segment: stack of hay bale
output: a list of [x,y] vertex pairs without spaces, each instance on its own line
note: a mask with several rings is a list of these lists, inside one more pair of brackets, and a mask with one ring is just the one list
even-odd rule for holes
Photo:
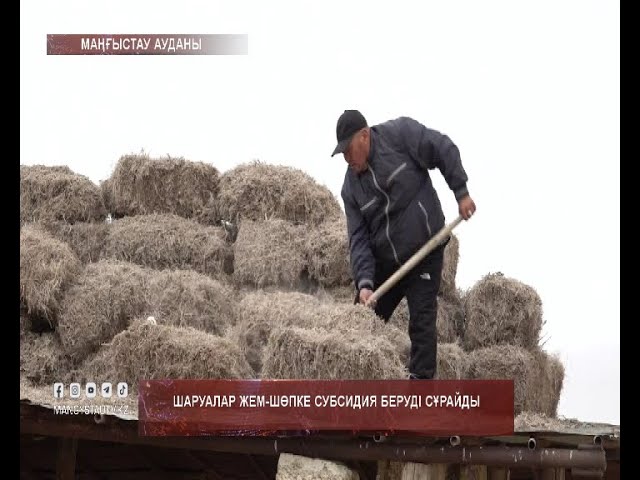
[[[251,378],[253,372],[239,347],[224,336],[235,323],[236,313],[234,290],[228,281],[233,268],[233,247],[224,228],[199,223],[195,220],[217,193],[220,173],[211,165],[170,158],[154,161],[145,156],[126,156],[121,159],[111,177],[100,186],[64,167],[21,166],[21,354],[20,359],[21,377],[36,385],[49,386],[55,381],[127,381],[135,392],[139,378]],[[150,315],[157,319],[156,326],[143,321]]]
[[[64,167],[21,166],[21,268],[20,360],[21,378],[32,385],[50,388],[53,381],[127,381],[135,394],[138,379],[191,378],[406,379],[409,350],[407,303],[403,300],[387,325],[366,308],[353,303],[354,293],[350,270],[345,216],[332,192],[298,169],[255,162],[241,165],[221,175],[213,165],[176,158],[153,159],[143,154],[122,156],[110,178],[98,185]],[[438,377],[444,379],[477,378],[515,378],[516,388],[516,413],[526,410],[555,415],[563,378],[562,364],[538,346],[542,318],[541,301],[532,288],[498,274],[488,275],[463,295],[455,283],[459,254],[458,238],[452,236],[445,250],[444,270],[438,300]]]
[[[152,159],[144,155],[122,156],[110,178],[98,185],[64,167],[21,166],[21,374],[36,385],[48,386],[54,381],[127,381],[135,392],[138,378],[405,378],[404,364],[409,351],[408,336],[396,327],[383,325],[367,308],[353,305],[344,215],[334,195],[297,169],[253,162],[221,174],[211,165],[174,158]],[[351,297],[345,302],[333,301],[339,294]],[[155,325],[144,321],[149,315],[155,318]]]
[[[406,374],[399,350],[408,350],[408,341],[397,328],[383,325],[373,313],[362,307],[352,305],[353,290],[348,287],[352,283],[349,267],[345,217],[337,201],[330,191],[297,169],[254,162],[233,168],[221,176],[219,195],[206,218],[237,226],[238,230],[234,245],[233,285],[239,293],[237,300],[238,322],[228,335],[242,348],[257,377],[268,378],[328,379],[401,378]],[[336,294],[349,297],[349,301],[333,301]]]
[[519,281],[505,276],[501,272],[487,275],[474,285],[465,296],[466,317],[463,344],[467,354],[467,378],[478,379],[514,379],[514,407],[516,415],[524,411],[540,413],[551,417],[555,417],[564,378],[564,368],[558,357],[549,354],[540,347],[540,335],[543,324],[541,299],[533,288]]

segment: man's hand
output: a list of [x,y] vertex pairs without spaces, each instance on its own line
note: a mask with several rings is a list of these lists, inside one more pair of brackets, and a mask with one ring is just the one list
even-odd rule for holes
[[459,213],[464,220],[469,220],[476,210],[476,206],[474,202],[470,196],[468,195],[463,197],[458,201],[459,209]]
[[[371,289],[366,288],[362,288],[359,293],[359,300],[362,305],[367,305],[368,299],[372,296],[373,292]],[[371,304],[370,306],[375,307],[375,304]]]

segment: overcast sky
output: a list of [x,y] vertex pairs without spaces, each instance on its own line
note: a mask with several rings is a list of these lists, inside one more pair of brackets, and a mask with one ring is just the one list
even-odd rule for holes
[[[120,155],[145,151],[154,156],[172,155],[214,164],[221,172],[253,159],[301,168],[338,196],[346,165],[340,155],[331,159],[337,117],[347,107],[361,110],[371,125],[405,114],[450,136],[460,149],[478,215],[456,229],[462,248],[457,283],[467,289],[488,272],[500,271],[535,287],[543,300],[545,349],[559,353],[567,371],[558,414],[585,420],[619,423],[620,347],[619,266],[620,80],[619,1],[396,1],[392,2],[214,1],[28,1],[21,1],[20,164],[66,165],[96,182],[109,176]],[[46,33],[201,33],[247,33],[250,39],[248,56],[46,56]],[[457,216],[457,204],[438,171],[433,175],[449,222]]]

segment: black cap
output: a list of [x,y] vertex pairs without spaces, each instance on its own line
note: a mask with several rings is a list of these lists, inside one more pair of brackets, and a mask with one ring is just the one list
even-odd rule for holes
[[338,143],[332,154],[332,157],[338,153],[343,153],[348,147],[354,134],[363,128],[367,127],[367,123],[365,118],[358,110],[345,110],[343,114],[339,117],[336,128],[336,134]]

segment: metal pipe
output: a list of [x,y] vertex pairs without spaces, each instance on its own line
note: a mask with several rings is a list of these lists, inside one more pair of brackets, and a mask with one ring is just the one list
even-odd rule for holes
[[535,450],[537,443],[535,438],[534,437],[530,437],[527,443],[529,450]]
[[422,446],[410,444],[403,444],[359,442],[334,442],[322,443],[309,440],[281,439],[278,442],[278,451],[295,454],[324,458],[342,459],[349,458],[360,460],[374,460],[381,459],[421,463],[439,463],[452,464],[546,468],[555,467],[571,468],[575,467],[593,470],[604,470],[606,466],[605,451],[565,449],[549,449],[531,450],[527,448],[502,446],[452,447],[445,446],[439,447]]
[[606,471],[606,455],[604,449],[589,445],[589,449],[547,448],[531,450],[523,446],[433,446],[422,443],[417,438],[416,443],[388,440],[383,443],[353,438],[340,439],[312,437],[295,438],[206,436],[202,437],[162,437],[141,435],[139,422],[122,421],[115,418],[113,422],[106,422],[98,427],[94,419],[74,418],[67,422],[59,422],[57,416],[44,408],[21,405],[20,432],[24,434],[69,437],[89,440],[108,441],[129,444],[140,444],[197,450],[273,455],[289,453],[318,458],[364,460],[392,460],[408,462],[535,468],[570,468]]
[[450,437],[450,442],[451,446],[455,446],[453,447],[460,445],[461,441],[460,436],[455,435]]
[[386,441],[387,440],[387,436],[383,434],[377,433],[373,435],[373,438],[376,443],[381,443]]
[[593,444],[597,446],[601,446],[602,444],[602,437],[599,435],[595,435],[593,438]]

